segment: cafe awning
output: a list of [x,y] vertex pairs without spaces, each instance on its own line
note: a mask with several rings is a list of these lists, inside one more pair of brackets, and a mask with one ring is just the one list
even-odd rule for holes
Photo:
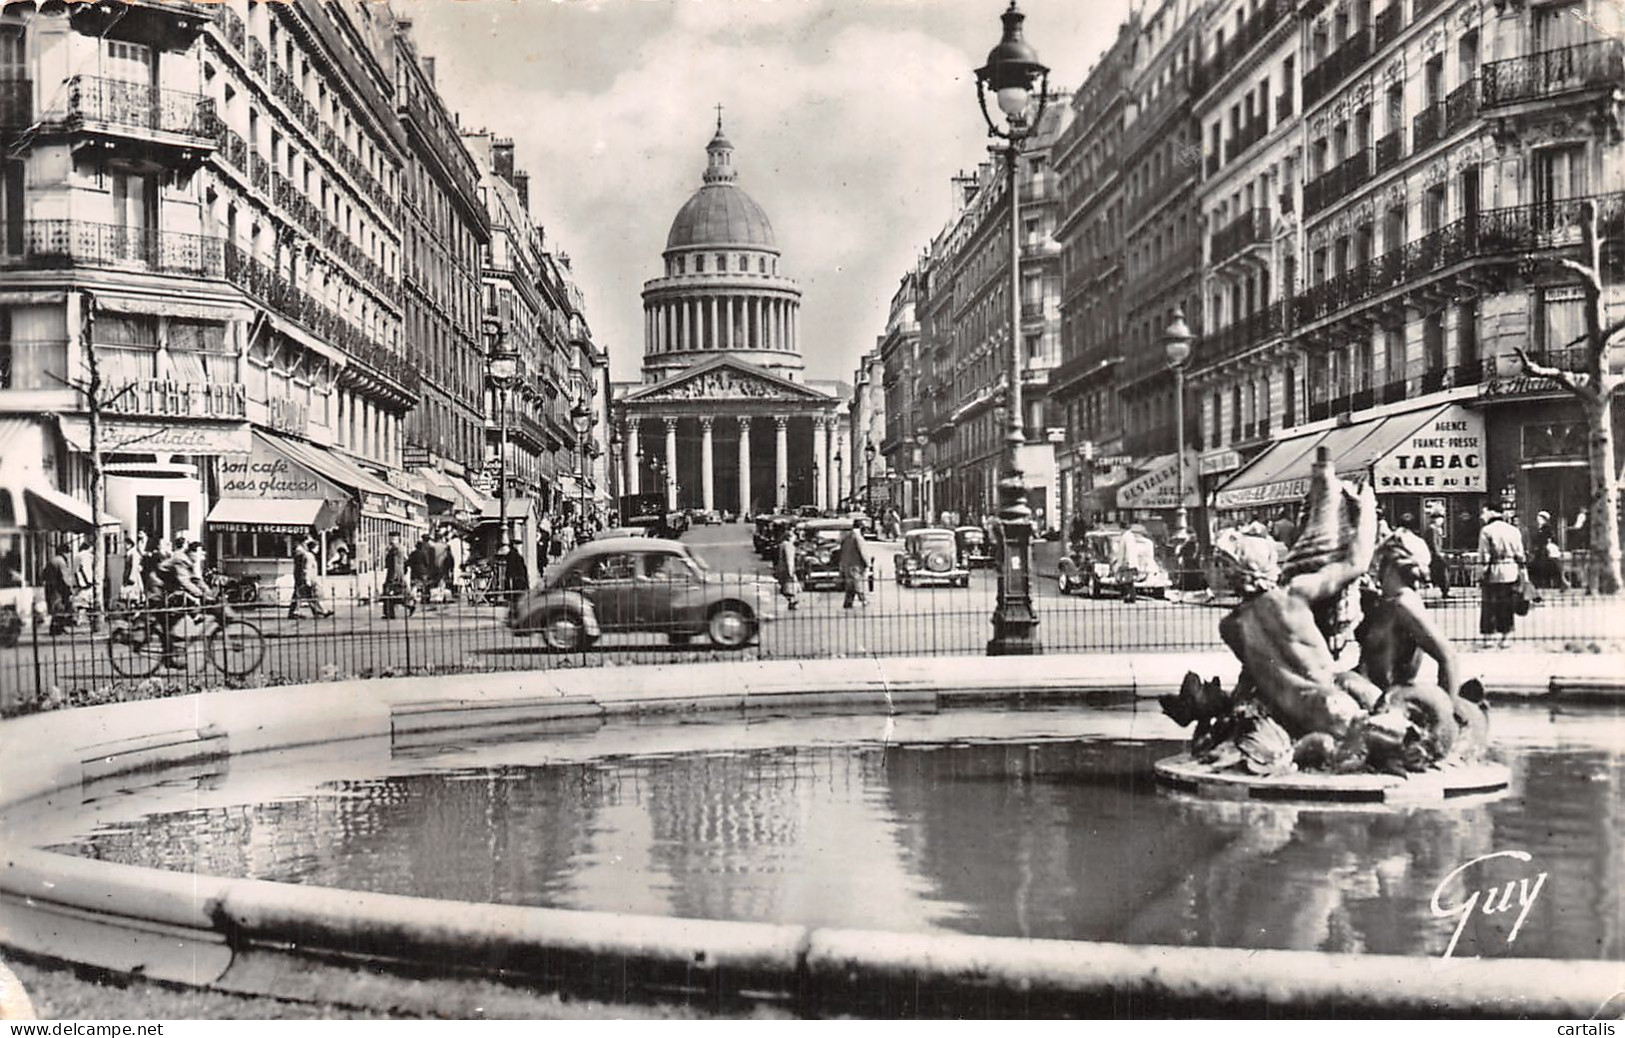
[[337,511],[328,500],[318,498],[292,499],[258,498],[221,498],[208,513],[206,520],[213,532],[252,532],[286,534],[300,534],[331,529],[337,517]]
[[1484,441],[1482,416],[1455,403],[1441,407],[1387,416],[1279,440],[1228,481],[1215,495],[1215,508],[1227,510],[1300,502],[1307,493],[1311,468],[1321,447],[1326,449],[1340,478],[1358,482],[1373,481],[1378,493],[1417,493],[1479,492],[1483,491]]
[[254,435],[263,437],[278,449],[314,472],[339,485],[356,491],[390,497],[409,503],[418,503],[411,495],[370,474],[346,458],[320,447],[257,430]]

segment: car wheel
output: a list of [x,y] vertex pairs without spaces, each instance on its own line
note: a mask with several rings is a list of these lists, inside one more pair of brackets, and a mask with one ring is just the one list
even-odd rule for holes
[[558,652],[570,652],[585,647],[587,640],[584,624],[579,616],[572,612],[561,610],[549,615],[542,628],[543,641],[549,649]]
[[723,602],[713,608],[708,618],[708,634],[713,644],[723,648],[739,648],[748,643],[756,632],[756,622],[749,608],[737,602]]

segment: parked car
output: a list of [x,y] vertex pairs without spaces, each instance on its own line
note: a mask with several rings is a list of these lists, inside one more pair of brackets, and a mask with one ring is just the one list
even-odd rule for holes
[[509,608],[506,625],[517,636],[540,635],[550,650],[573,651],[590,647],[602,634],[632,632],[662,633],[678,644],[704,634],[719,648],[738,648],[753,640],[762,623],[776,619],[776,585],[770,578],[717,575],[700,558],[679,541],[645,537],[602,537],[567,554],[549,579],[518,597]]
[[598,541],[616,538],[633,537],[649,537],[649,528],[642,526],[623,526],[621,527],[611,527],[599,532],[592,540]]
[[877,535],[877,523],[873,517],[863,512],[851,512],[847,517],[863,534],[867,538],[874,539]]
[[985,530],[978,526],[962,526],[955,529],[954,533],[960,565],[967,570],[980,567],[987,568],[993,566],[993,555]]
[[904,533],[902,548],[894,557],[894,579],[904,587],[913,587],[931,583],[943,583],[949,586],[969,587],[969,570],[960,563],[955,531],[943,528],[921,528]]
[[[1155,546],[1146,535],[1122,530],[1095,530],[1085,534],[1083,541],[1058,563],[1058,586],[1062,594],[1087,592],[1097,599],[1109,593],[1131,599],[1143,593],[1165,599],[1172,580],[1155,555]],[[1125,544],[1125,538],[1131,536],[1135,540],[1132,545]]]
[[770,557],[786,529],[792,527],[798,520],[794,516],[782,514],[761,514],[755,518],[755,530],[753,534],[753,545],[758,555],[765,559]]
[[841,543],[853,526],[853,520],[845,518],[807,519],[796,528],[797,542],[797,565],[799,580],[808,591],[823,587],[838,589],[843,586],[843,578],[839,568],[839,550]]
[[721,517],[716,510],[696,509],[688,513],[693,526],[708,525],[719,525],[722,521]]

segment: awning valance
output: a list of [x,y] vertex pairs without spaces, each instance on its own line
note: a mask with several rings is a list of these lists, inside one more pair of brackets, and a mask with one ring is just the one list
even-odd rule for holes
[[1225,510],[1298,502],[1307,494],[1311,467],[1321,447],[1326,449],[1340,477],[1358,482],[1373,481],[1378,493],[1461,493],[1484,491],[1483,417],[1455,403],[1443,407],[1386,416],[1278,441],[1228,481],[1216,494],[1215,507]]
[[255,434],[264,438],[277,448],[320,475],[340,485],[356,491],[386,496],[409,503],[417,503],[413,497],[372,475],[342,456],[310,444],[285,438],[257,429]]
[[252,498],[221,498],[207,515],[206,521],[213,532],[248,532],[300,534],[331,529],[339,513],[328,500],[318,498],[298,499]]

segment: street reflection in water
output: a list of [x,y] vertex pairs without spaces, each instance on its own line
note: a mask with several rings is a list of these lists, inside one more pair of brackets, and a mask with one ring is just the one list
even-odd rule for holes
[[[1425,809],[1310,809],[1274,804],[1200,802],[1154,789],[1150,764],[1179,744],[1102,736],[830,745],[821,718],[783,723],[787,745],[477,767],[427,757],[285,793],[256,790],[256,800],[196,807],[181,789],[143,817],[56,842],[56,849],[105,860],[201,873],[473,901],[829,926],[1169,944],[1441,956],[1460,920],[1430,907],[1436,892],[1446,912],[1479,891],[1548,873],[1510,944],[1520,907],[1470,917],[1453,955],[1624,959],[1625,760],[1619,751],[1617,719],[1598,716],[1604,734],[1573,718],[1562,733],[1505,747],[1515,775],[1512,795],[1496,801]],[[1498,857],[1440,881],[1475,858],[1507,849],[1527,852],[1528,861]]]

